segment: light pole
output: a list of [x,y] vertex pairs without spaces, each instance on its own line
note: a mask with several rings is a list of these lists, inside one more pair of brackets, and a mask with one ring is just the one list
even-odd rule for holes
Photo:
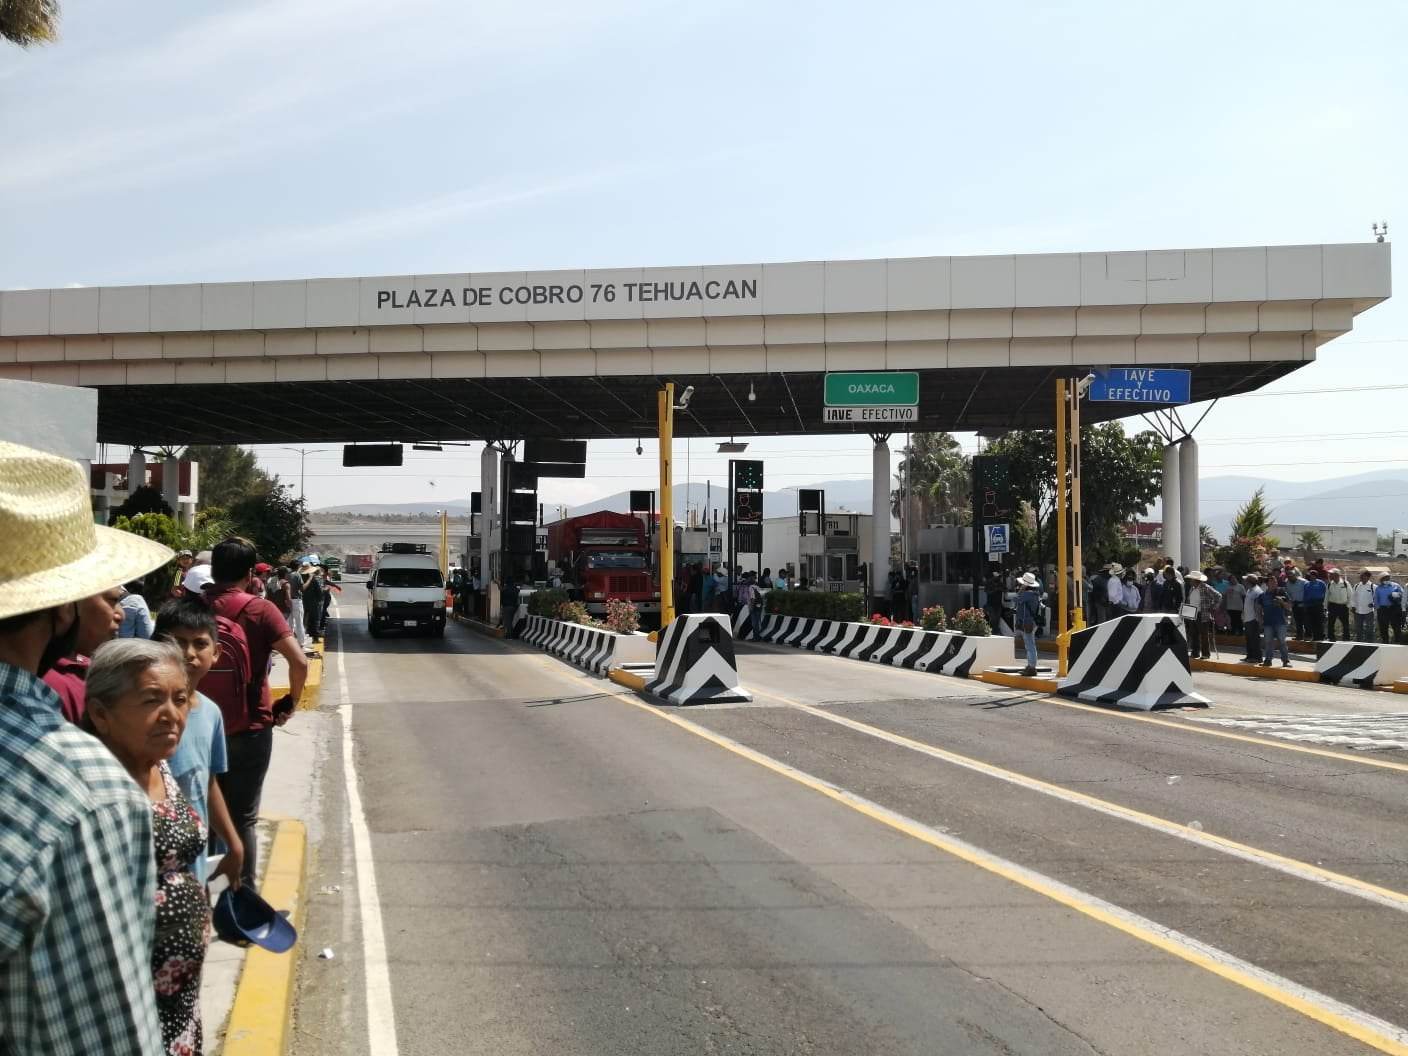
[[305,498],[305,490],[304,461],[307,454],[314,453],[322,453],[331,449],[308,449],[302,448],[282,447],[281,449],[299,454],[300,458],[300,499]]

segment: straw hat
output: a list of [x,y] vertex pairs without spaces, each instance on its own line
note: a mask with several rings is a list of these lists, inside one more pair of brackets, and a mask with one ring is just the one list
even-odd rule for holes
[[1118,576],[1123,574],[1125,567],[1115,561],[1106,567],[1111,576]]
[[1199,570],[1191,570],[1185,574],[1185,579],[1189,579],[1198,582],[1207,582],[1207,576]]
[[1039,585],[1035,576],[1032,573],[1028,572],[1021,575],[1017,583],[1024,586],[1035,587]]
[[126,532],[93,524],[88,483],[78,463],[14,443],[0,441],[0,540],[0,618],[33,612],[92,596],[142,576],[172,559],[172,551],[160,543]]

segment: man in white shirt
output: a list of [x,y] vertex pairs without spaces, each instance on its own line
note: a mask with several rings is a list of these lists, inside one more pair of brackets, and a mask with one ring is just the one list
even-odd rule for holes
[[1116,618],[1128,611],[1125,607],[1122,577],[1124,572],[1123,566],[1113,562],[1109,567],[1109,577],[1106,583],[1106,598],[1108,618]]
[[1359,581],[1354,587],[1352,597],[1352,606],[1355,628],[1355,639],[1360,642],[1369,643],[1374,641],[1375,602],[1374,597],[1374,586],[1370,572],[1362,570]]
[[1242,616],[1246,645],[1246,663],[1260,663],[1262,658],[1261,639],[1261,629],[1256,601],[1265,592],[1259,583],[1259,578],[1254,574],[1249,574],[1244,578],[1246,585],[1246,591]]
[[1126,611],[1130,613],[1137,613],[1141,610],[1142,593],[1135,579],[1134,570],[1126,570],[1122,585],[1123,597],[1123,604]]

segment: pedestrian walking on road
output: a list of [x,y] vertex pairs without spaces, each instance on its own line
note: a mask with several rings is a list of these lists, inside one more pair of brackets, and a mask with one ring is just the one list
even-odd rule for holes
[[1351,603],[1355,624],[1355,640],[1362,643],[1370,643],[1374,641],[1375,601],[1375,588],[1370,571],[1361,571],[1359,583],[1354,586]]
[[[1261,637],[1262,631],[1259,601],[1264,589],[1261,585],[1259,576],[1254,573],[1249,573],[1244,577],[1245,591],[1242,621],[1246,647],[1245,663],[1260,663],[1262,659]],[[1276,583],[1273,577],[1267,583]]]
[[308,636],[313,644],[321,643],[323,635],[324,591],[322,580],[315,569],[309,566],[305,576],[302,595],[303,607],[303,615]]
[[307,630],[302,596],[304,585],[304,576],[300,565],[295,561],[288,566],[289,608],[288,623],[300,649],[306,648],[307,640]]
[[1026,665],[1023,670],[1024,675],[1033,676],[1038,673],[1038,656],[1036,642],[1036,632],[1042,605],[1040,589],[1036,577],[1030,573],[1024,573],[1018,580],[1019,591],[1015,606],[1015,617],[1018,635],[1024,645]]
[[0,689],[0,844],[5,848],[0,895],[0,1047],[10,1056],[93,1053],[105,1056],[149,1056],[162,1050],[150,966],[156,878],[152,852],[152,816],[147,798],[107,748],[63,720],[58,696],[40,678],[58,656],[71,654],[78,629],[77,602],[165,566],[173,552],[154,541],[93,524],[87,472],[76,463],[12,443],[0,442]]
[[1263,641],[1261,666],[1268,667],[1272,665],[1273,645],[1278,645],[1283,667],[1291,667],[1288,648],[1289,612],[1291,605],[1284,588],[1273,581],[1257,599],[1259,618],[1263,628]]
[[1379,584],[1374,591],[1374,603],[1377,616],[1380,643],[1390,643],[1390,634],[1394,643],[1402,644],[1404,617],[1404,597],[1402,585],[1392,580],[1390,573],[1382,573]]
[[[1352,636],[1350,614],[1353,592],[1349,584],[1345,582],[1339,568],[1331,568],[1328,572],[1325,597],[1328,615],[1326,639],[1330,641],[1340,640],[1350,641]],[[1341,637],[1336,639],[1336,626],[1338,622]]]
[[163,1049],[170,1056],[204,1051],[200,1010],[200,978],[207,945],[210,911],[204,885],[193,874],[193,864],[207,841],[207,829],[177,783],[168,762],[177,749],[185,729],[191,700],[188,677],[181,652],[171,643],[132,639],[107,643],[95,653],[89,675],[85,727],[107,747],[151,802],[154,862],[157,874],[154,896],[155,919],[151,964]]

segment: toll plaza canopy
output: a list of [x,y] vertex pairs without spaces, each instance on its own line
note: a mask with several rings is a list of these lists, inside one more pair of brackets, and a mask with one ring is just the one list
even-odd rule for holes
[[[943,257],[636,269],[454,274],[9,291],[0,294],[0,376],[97,388],[100,440],[134,444],[634,437],[654,432],[657,390],[665,380],[696,388],[687,412],[676,415],[677,436],[867,432],[876,425],[823,421],[823,382],[827,371],[905,370],[919,373],[918,415],[905,429],[977,430],[1051,425],[1054,379],[1102,367],[1177,367],[1191,370],[1194,401],[1251,391],[1312,361],[1320,345],[1350,330],[1356,314],[1390,295],[1390,246],[1370,243],[1092,253]],[[1129,404],[1093,403],[1084,412],[1087,422],[1133,413]]]

